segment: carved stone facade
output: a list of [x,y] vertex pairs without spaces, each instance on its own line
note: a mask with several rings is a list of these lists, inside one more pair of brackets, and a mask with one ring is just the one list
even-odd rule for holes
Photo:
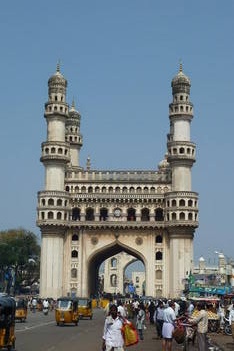
[[80,132],[80,114],[75,108],[74,101],[70,109],[66,101],[67,82],[58,65],[56,73],[48,80],[48,101],[45,105],[45,117],[47,124],[47,140],[42,143],[42,153],[41,160],[45,169],[45,188],[38,193],[37,224],[40,228],[42,240],[41,261],[40,292],[41,296],[50,296],[56,298],[62,295],[72,294],[81,296],[96,295],[98,291],[98,273],[100,265],[107,259],[121,252],[131,255],[142,261],[145,266],[146,295],[172,297],[180,295],[183,288],[183,281],[192,269],[193,261],[193,239],[195,229],[198,225],[198,194],[192,191],[191,172],[192,166],[195,161],[195,144],[190,141],[190,126],[193,115],[193,106],[190,100],[190,79],[183,73],[181,65],[179,72],[172,81],[172,102],[169,106],[170,131],[167,137],[167,154],[155,170],[131,170],[121,171],[92,169],[89,158],[84,169],[80,164],[80,150],[84,141]]

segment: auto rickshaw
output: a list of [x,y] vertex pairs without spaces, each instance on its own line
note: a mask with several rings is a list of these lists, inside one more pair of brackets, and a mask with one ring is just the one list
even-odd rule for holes
[[67,297],[62,297],[57,300],[57,305],[55,311],[55,317],[57,325],[62,325],[66,324],[73,323],[78,326],[79,319],[78,304],[78,300],[77,298]]
[[93,316],[92,303],[91,299],[87,298],[78,297],[78,304],[79,318],[81,319],[85,317],[92,319]]
[[15,348],[15,314],[16,304],[15,300],[11,297],[7,296],[0,296],[0,351],[1,349],[14,350]]
[[21,322],[25,322],[27,317],[27,301],[24,299],[20,298],[16,300],[16,307],[15,316],[15,320],[20,320]]

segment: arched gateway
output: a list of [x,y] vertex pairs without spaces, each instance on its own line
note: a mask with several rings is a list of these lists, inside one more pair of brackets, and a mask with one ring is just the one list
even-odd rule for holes
[[42,143],[42,152],[41,161],[45,168],[45,189],[38,193],[38,213],[37,224],[40,228],[42,237],[41,258],[40,293],[42,297],[56,297],[72,294],[81,296],[96,295],[98,290],[98,273],[101,262],[121,252],[125,252],[142,261],[145,266],[145,283],[146,295],[172,297],[179,296],[184,288],[184,282],[192,268],[193,260],[193,239],[195,229],[198,225],[198,194],[191,191],[191,169],[195,159],[196,145],[190,141],[190,124],[193,117],[193,106],[190,100],[190,79],[183,73],[181,64],[179,72],[172,81],[172,92],[173,100],[169,107],[170,131],[167,137],[167,152],[165,158],[159,164],[157,170],[129,170],[121,171],[92,169],[89,158],[85,168],[80,166],[79,155],[83,143],[80,131],[80,115],[73,103],[70,109],[66,101],[67,81],[60,72],[60,66],[48,82],[49,91],[44,113],[47,124],[47,140]]

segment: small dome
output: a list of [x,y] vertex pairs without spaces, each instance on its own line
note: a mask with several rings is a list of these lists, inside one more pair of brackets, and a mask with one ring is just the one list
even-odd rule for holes
[[76,110],[75,105],[74,99],[73,98],[72,104],[69,110],[69,115],[80,117],[80,114],[78,110]]
[[159,162],[158,167],[160,170],[168,168],[170,165],[168,161],[167,160],[168,155],[166,153],[165,156],[163,160]]
[[204,262],[205,260],[202,256],[199,258],[199,262]]
[[180,84],[189,85],[190,87],[191,83],[189,77],[186,76],[183,72],[182,64],[180,64],[180,68],[178,74],[172,79],[171,86],[173,87]]
[[48,81],[48,85],[52,85],[57,84],[62,85],[66,87],[67,85],[67,81],[61,73],[60,70],[60,65],[58,62],[56,72],[50,77]]

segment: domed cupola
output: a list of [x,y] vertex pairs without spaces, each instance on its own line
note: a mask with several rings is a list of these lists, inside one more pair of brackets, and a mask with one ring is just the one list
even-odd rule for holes
[[60,70],[60,64],[58,63],[57,65],[56,72],[49,78],[48,83],[49,86],[56,85],[61,85],[67,87],[67,81],[61,73]]
[[69,118],[71,118],[80,119],[81,117],[80,112],[79,114],[79,110],[78,112],[75,107],[75,103],[73,99],[72,104],[69,110]]
[[166,153],[164,158],[163,160],[159,162],[158,167],[160,171],[164,171],[169,169],[170,167],[170,165],[168,161],[167,160],[168,154]]
[[48,85],[49,91],[48,90],[49,97],[49,101],[54,101],[65,102],[66,96],[67,81],[61,73],[60,70],[60,65],[58,62],[56,72],[50,77],[48,81]]
[[190,94],[190,90],[191,84],[189,77],[186,76],[183,72],[182,64],[180,62],[180,68],[178,73],[172,80],[171,85],[172,89],[172,93],[173,95],[179,93],[185,93]]

